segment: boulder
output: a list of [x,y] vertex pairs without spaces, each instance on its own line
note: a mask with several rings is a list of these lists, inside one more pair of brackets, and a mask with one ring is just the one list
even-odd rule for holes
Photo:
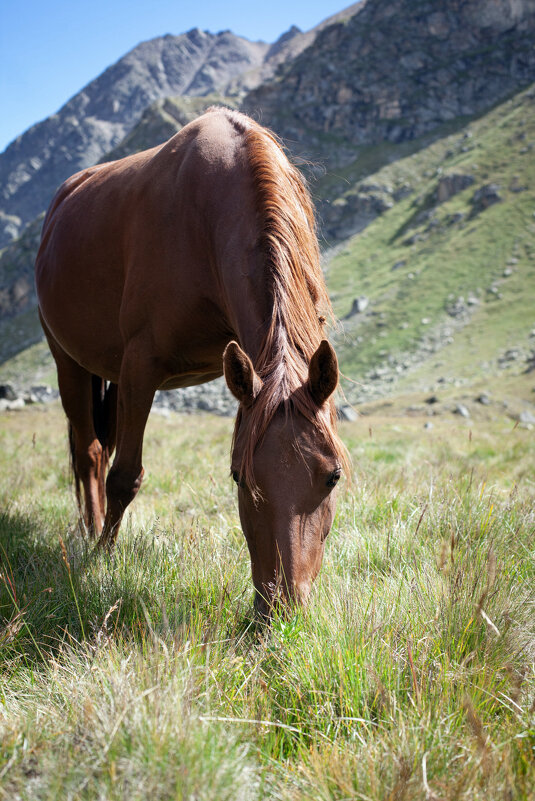
[[8,401],[12,401],[16,400],[18,396],[14,388],[11,384],[2,384],[0,387],[0,399]]
[[358,413],[351,405],[345,404],[337,407],[337,416],[339,420],[343,421],[354,422],[360,417]]
[[500,188],[498,184],[491,183],[482,186],[475,192],[472,201],[472,209],[471,216],[474,216],[480,213],[496,203],[502,202],[502,197],[499,192]]
[[464,190],[473,184],[475,180],[472,175],[454,173],[441,176],[438,183],[434,198],[436,203],[443,203],[447,201],[456,194]]
[[352,305],[351,309],[347,315],[346,314],[346,319],[365,311],[369,304],[369,299],[365,296],[361,296],[354,299]]
[[471,416],[469,411],[467,407],[463,404],[459,403],[457,403],[454,410],[454,413],[459,415],[467,419]]

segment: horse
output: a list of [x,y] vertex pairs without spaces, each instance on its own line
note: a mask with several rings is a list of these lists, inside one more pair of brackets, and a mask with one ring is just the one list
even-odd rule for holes
[[320,266],[313,206],[303,177],[288,159],[276,135],[243,114],[216,106],[183,128],[162,146],[85,169],[66,180],[55,194],[44,221],[35,274],[40,320],[56,364],[60,396],[68,421],[71,457],[80,516],[99,546],[113,548],[124,512],[143,483],[142,448],[145,427],[155,392],[207,382],[222,375],[239,404],[232,443],[231,474],[237,485],[240,518],[250,555],[256,610],[267,616],[275,602],[305,602],[322,562],[325,541],[335,513],[335,487],[348,461],[336,430],[336,413],[333,398],[339,375],[337,356],[325,336],[326,315],[332,313]]

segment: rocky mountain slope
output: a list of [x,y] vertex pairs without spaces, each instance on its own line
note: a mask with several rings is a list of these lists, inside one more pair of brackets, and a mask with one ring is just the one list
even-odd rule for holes
[[353,13],[357,3],[307,32],[301,32],[295,25],[274,43],[251,42],[228,31],[215,34],[195,29],[178,36],[167,35],[141,43],[105,71],[70,100],[54,115],[35,125],[12,142],[0,156],[0,247],[18,237],[27,223],[46,208],[57,186],[73,172],[95,163],[120,143],[140,118],[149,105],[159,99],[175,95],[202,96],[212,94],[238,96],[272,77],[281,64],[296,57],[302,50],[312,44],[318,33],[331,23]]
[[221,90],[242,74],[262,64],[270,48],[268,44],[250,42],[227,31],[215,35],[195,29],[179,36],[165,36],[142,43],[104,72],[62,107],[58,113],[39,123],[14,141],[0,156],[0,207],[4,214],[4,233],[0,245],[46,208],[55,188],[70,174],[97,161],[123,139],[150,103],[160,97],[179,94],[200,95]]
[[261,108],[263,121],[277,131],[299,153],[309,158],[319,158],[336,167],[344,166],[355,159],[355,147],[384,141],[398,143],[418,137],[445,122],[480,113],[535,79],[535,0],[372,0],[368,0],[349,19],[324,29],[315,40],[313,49],[286,63],[276,76],[248,94],[244,101],[244,108],[253,113]]
[[[460,401],[469,410],[481,393],[492,400],[500,397],[519,413],[525,404],[534,416],[535,336],[535,84],[453,134],[441,138],[414,154],[382,168],[370,178],[349,188],[339,202],[350,204],[366,188],[390,197],[390,204],[365,230],[334,249],[326,263],[327,281],[340,324],[334,336],[345,374],[358,382],[345,384],[347,395],[358,403],[396,393],[418,393],[421,405],[426,397],[435,412],[448,400],[453,410]],[[395,187],[405,186],[405,195],[395,200]]]

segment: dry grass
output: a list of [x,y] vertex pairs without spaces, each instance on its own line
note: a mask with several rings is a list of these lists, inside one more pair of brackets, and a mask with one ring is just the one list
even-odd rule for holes
[[150,419],[145,461],[150,472],[112,558],[94,554],[80,538],[68,473],[64,423],[58,407],[2,415],[0,434],[1,472],[0,691],[0,797],[28,799],[266,799],[344,801],[351,799],[535,799],[535,627],[533,610],[535,578],[533,432],[487,420],[468,430],[460,420],[438,419],[432,432],[424,431],[421,420],[368,418],[342,428],[355,464],[356,480],[351,492],[342,492],[321,575],[309,610],[274,622],[270,633],[251,622],[252,588],[227,462],[232,422],[211,417]]

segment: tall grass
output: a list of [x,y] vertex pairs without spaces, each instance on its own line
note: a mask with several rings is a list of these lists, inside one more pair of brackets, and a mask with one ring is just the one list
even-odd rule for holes
[[351,491],[342,492],[322,571],[308,609],[274,620],[270,630],[254,622],[248,557],[239,526],[228,465],[231,422],[203,416],[193,428],[187,418],[150,420],[145,461],[150,472],[111,557],[95,552],[80,536],[68,474],[63,420],[58,409],[3,415],[0,442],[2,485],[0,527],[0,797],[28,799],[265,799],[343,801],[350,799],[535,799],[535,528],[532,432],[490,423],[471,437],[460,424],[437,420],[432,436],[416,421],[374,420],[371,438],[369,422],[347,425],[343,433],[353,455],[356,479]]

